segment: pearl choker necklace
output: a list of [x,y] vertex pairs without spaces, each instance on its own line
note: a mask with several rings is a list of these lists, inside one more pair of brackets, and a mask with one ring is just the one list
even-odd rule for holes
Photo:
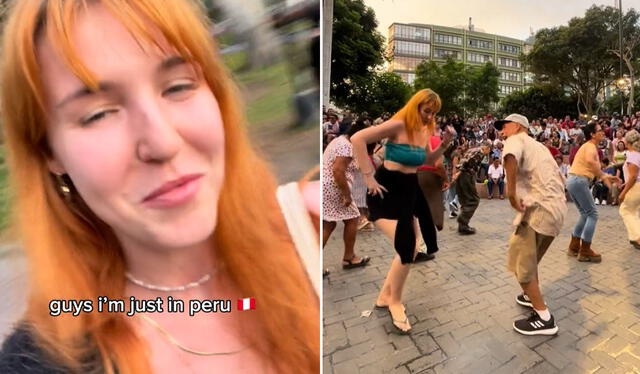
[[160,286],[146,283],[134,277],[128,272],[126,272],[125,275],[128,280],[134,284],[141,287],[151,290],[165,292],[176,292],[183,291],[200,286],[208,281],[211,277],[211,273],[206,274],[201,278],[197,281],[186,284],[187,285],[172,287],[164,286]]

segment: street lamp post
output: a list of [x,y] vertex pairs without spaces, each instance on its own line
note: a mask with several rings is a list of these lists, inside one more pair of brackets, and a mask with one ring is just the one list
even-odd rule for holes
[[[620,72],[620,80],[623,80],[623,60],[622,55],[623,51],[622,42],[622,5],[621,0],[618,1],[619,7],[619,50],[620,56],[619,54]],[[621,85],[619,83],[619,92],[621,107],[621,115],[624,115],[624,105]]]

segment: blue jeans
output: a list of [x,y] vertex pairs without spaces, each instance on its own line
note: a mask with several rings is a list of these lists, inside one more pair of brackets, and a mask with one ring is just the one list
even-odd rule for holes
[[498,179],[498,183],[494,183],[493,179],[489,178],[487,183],[488,187],[488,191],[489,197],[493,197],[493,189],[494,185],[498,185],[499,191],[499,195],[502,196],[504,195],[504,183],[502,179]]
[[598,213],[596,209],[592,195],[589,188],[590,180],[586,177],[570,175],[567,181],[567,189],[579,212],[580,216],[574,228],[573,236],[581,238],[584,242],[591,243],[594,234],[595,228],[598,218]]
[[449,207],[450,212],[452,208],[451,204],[454,202],[458,203],[457,193],[456,192],[455,186],[456,185],[452,184],[444,195],[445,195],[445,200],[446,206]]

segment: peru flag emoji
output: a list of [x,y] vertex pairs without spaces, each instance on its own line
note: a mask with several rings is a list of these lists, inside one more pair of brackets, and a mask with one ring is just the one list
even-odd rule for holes
[[256,309],[256,305],[255,298],[245,298],[241,299],[238,299],[238,311],[254,310]]

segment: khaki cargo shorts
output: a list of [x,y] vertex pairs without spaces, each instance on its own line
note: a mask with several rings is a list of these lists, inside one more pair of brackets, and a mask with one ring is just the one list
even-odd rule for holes
[[555,237],[543,235],[538,233],[525,222],[518,226],[516,230],[511,236],[509,243],[507,262],[507,269],[514,273],[519,283],[528,283],[537,277],[537,270],[538,264],[544,255]]

